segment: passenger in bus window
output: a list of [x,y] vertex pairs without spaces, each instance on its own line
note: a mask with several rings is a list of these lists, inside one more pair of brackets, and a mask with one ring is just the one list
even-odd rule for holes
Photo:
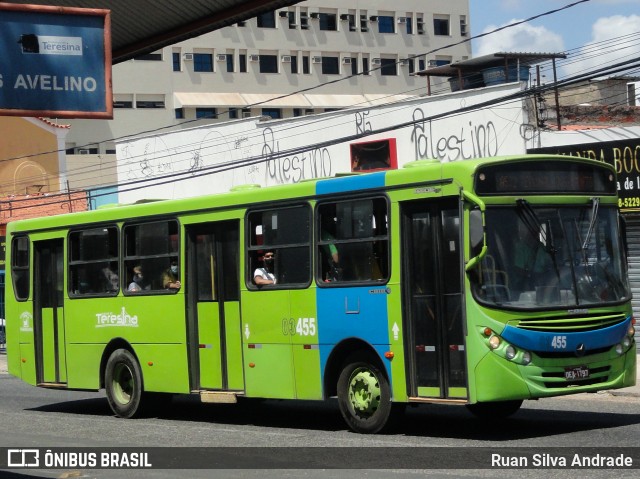
[[141,266],[137,265],[139,266],[134,267],[132,272],[133,272],[132,282],[128,285],[127,291],[132,292],[140,292],[144,290],[149,289],[149,286],[145,283],[143,274]]
[[172,259],[169,268],[163,272],[162,280],[163,288],[168,289],[180,289],[181,285],[179,278],[179,274],[178,263],[176,259]]
[[105,292],[117,292],[119,288],[119,279],[117,274],[108,266],[104,268],[103,267],[102,271],[105,281]]
[[254,272],[254,281],[256,285],[269,285],[276,284],[276,277],[271,271],[273,267],[274,257],[275,253],[271,251],[267,251],[264,255],[262,259],[263,266],[258,268]]

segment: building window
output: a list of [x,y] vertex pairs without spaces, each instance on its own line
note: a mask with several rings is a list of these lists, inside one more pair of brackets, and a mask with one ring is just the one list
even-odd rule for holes
[[184,109],[182,108],[175,108],[175,118],[178,119],[184,119],[185,117]]
[[278,68],[277,55],[273,55],[259,54],[259,61],[260,73],[278,73]]
[[408,70],[409,74],[411,74],[415,73],[415,62],[414,58],[407,58],[405,61],[408,66]]
[[238,114],[238,109],[236,108],[230,108],[228,112],[228,115],[230,119],[238,119],[239,115]]
[[162,54],[160,53],[149,53],[145,54],[134,57],[134,60],[151,61],[162,61]]
[[213,72],[213,55],[211,54],[198,53],[194,53],[193,58],[194,72]]
[[114,99],[113,103],[113,107],[114,109],[119,108],[119,109],[128,108],[133,108],[133,101],[129,100],[116,100]]
[[467,36],[468,34],[468,30],[467,25],[466,16],[462,15],[460,17],[460,35],[463,36]]
[[262,111],[262,116],[266,116],[271,118],[274,119],[281,119],[282,117],[282,110],[278,108],[263,108]]
[[301,29],[305,30],[309,29],[308,16],[307,12],[300,12],[300,25]]
[[322,56],[322,74],[339,74],[339,57],[334,57]]
[[378,33],[395,33],[395,18],[392,16],[378,16]]
[[297,74],[298,72],[298,60],[297,55],[291,55],[291,63],[290,65],[292,74]]
[[416,23],[417,34],[421,35],[425,33],[424,27],[424,23],[422,18],[417,18]]
[[245,54],[240,54],[239,57],[239,72],[247,73],[247,55]]
[[[270,273],[275,279],[275,283],[267,285],[261,285],[260,288],[277,288],[281,286],[289,287],[293,285],[303,286],[309,283],[311,268],[311,247],[310,208],[306,205],[252,212],[248,214],[249,242],[247,253],[248,274],[247,283],[251,288],[257,288],[254,278],[257,274]],[[265,253],[272,253],[272,261],[264,262]],[[267,271],[260,271],[265,267]]]
[[257,26],[261,28],[276,28],[276,24],[275,11],[266,12],[261,14],[257,16]]
[[293,115],[294,117],[298,117],[302,116],[302,109],[300,108],[294,108],[293,111]]
[[360,14],[360,28],[361,32],[368,32],[368,21],[367,16],[366,14],[362,14],[361,16]]
[[364,75],[368,75],[370,74],[369,69],[369,58],[365,57],[363,57],[362,60],[362,66],[363,66],[362,70]]
[[449,36],[450,34],[449,22],[449,18],[444,16],[434,17],[434,35],[445,36]]
[[319,26],[320,30],[327,31],[337,31],[337,14],[321,13],[319,15]]
[[217,110],[216,108],[208,107],[199,107],[197,108],[196,109],[196,118],[199,119],[216,119],[217,117]]
[[412,34],[413,32],[413,19],[411,16],[407,16],[406,18],[405,16],[405,21],[406,33],[408,34]]
[[181,70],[180,52],[173,52],[172,55],[173,71],[176,72],[182,71]]
[[353,75],[357,75],[358,73],[357,62],[357,58],[351,58],[351,74]]
[[357,29],[356,25],[355,16],[354,14],[348,14],[348,27],[350,32],[355,32]]
[[350,151],[352,171],[366,171],[386,169],[397,169],[397,148],[395,139],[387,139],[383,140],[350,144]]
[[397,62],[395,59],[381,58],[380,60],[381,64],[380,73],[383,76],[397,76]]
[[288,11],[287,13],[288,19],[288,23],[289,29],[295,29],[297,26],[295,22],[295,12],[293,11]]
[[310,59],[308,55],[306,55],[302,57],[303,74],[309,74],[310,72]]
[[[179,277],[180,271],[178,260],[179,244],[178,223],[172,220],[125,226],[123,231],[125,248],[124,265],[125,284],[132,285],[130,294],[141,294],[160,291],[177,292],[178,290],[169,286],[167,279],[169,268],[175,263],[178,268],[178,273],[174,273]],[[141,271],[143,277],[135,279],[134,274]]]
[[226,71],[229,72],[234,72],[234,55],[227,52],[226,57]]
[[140,99],[136,101],[136,108],[141,109],[160,109],[165,108],[165,104],[164,100],[148,100]]
[[80,231],[74,231],[69,234],[69,281],[70,295],[89,295],[93,296],[116,295],[119,290],[118,261],[119,256],[118,247],[118,229],[114,226],[96,228]]

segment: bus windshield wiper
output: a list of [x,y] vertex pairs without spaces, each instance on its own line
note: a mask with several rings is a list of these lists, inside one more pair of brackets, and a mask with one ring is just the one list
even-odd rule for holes
[[539,241],[544,246],[546,251],[553,255],[556,251],[551,235],[549,224],[546,229],[540,221],[535,211],[527,201],[523,199],[517,199],[516,202],[518,213],[522,222],[524,223],[532,237]]
[[592,211],[590,223],[582,246],[582,251],[584,252],[587,250],[588,244],[593,233],[597,219],[600,199],[596,197],[591,199],[592,205]]

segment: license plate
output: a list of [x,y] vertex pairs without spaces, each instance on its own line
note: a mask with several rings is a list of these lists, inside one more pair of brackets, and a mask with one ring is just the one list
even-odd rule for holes
[[589,377],[589,368],[586,366],[579,366],[575,367],[565,368],[565,380],[578,380],[585,379]]

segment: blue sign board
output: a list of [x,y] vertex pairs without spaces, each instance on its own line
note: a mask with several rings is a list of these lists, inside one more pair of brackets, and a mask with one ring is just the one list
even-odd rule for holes
[[0,4],[0,115],[61,117],[66,118],[97,118],[108,119],[113,118],[111,76],[110,14],[107,10],[67,8],[9,4]]

